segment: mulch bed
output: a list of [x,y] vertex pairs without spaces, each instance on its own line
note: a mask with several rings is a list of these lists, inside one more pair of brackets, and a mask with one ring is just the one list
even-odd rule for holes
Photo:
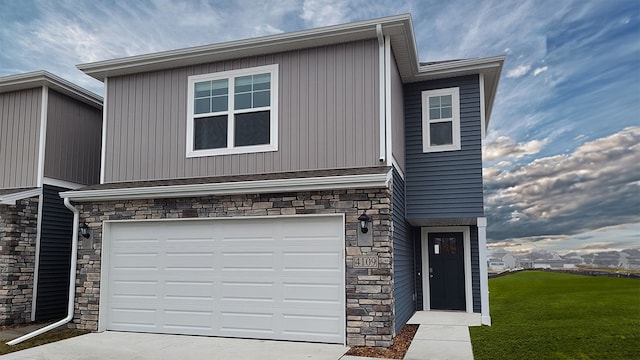
[[354,347],[349,350],[346,355],[366,357],[396,359],[402,359],[406,353],[418,328],[418,325],[406,324],[394,339],[394,345],[391,347],[386,349],[382,349],[370,347]]

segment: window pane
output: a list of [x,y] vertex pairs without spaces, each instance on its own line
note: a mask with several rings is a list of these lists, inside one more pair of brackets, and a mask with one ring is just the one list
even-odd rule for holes
[[451,95],[447,95],[445,96],[441,96],[440,98],[441,102],[441,106],[451,106],[452,102],[452,98]]
[[429,97],[429,107],[432,108],[438,108],[440,105],[440,97],[438,96],[434,97]]
[[211,83],[212,82],[209,81],[205,82],[201,82],[195,83],[195,88],[194,86],[195,92],[195,97],[197,98],[210,96],[211,90]]
[[212,98],[212,112],[227,111],[228,109],[228,96],[218,96]]
[[248,92],[252,91],[252,76],[250,75],[248,76],[244,76],[235,78],[235,93]]
[[212,82],[212,95],[224,95],[228,94],[228,81],[227,79],[224,79],[220,80],[216,80]]
[[236,94],[235,97],[235,109],[247,109],[252,107],[252,94],[250,93],[246,93],[242,94]]
[[268,106],[270,105],[270,91],[259,91],[253,93],[253,108]]
[[227,147],[227,129],[228,127],[226,114],[221,116],[200,118],[194,119],[194,150],[209,149],[223,148]]
[[445,121],[447,122],[430,123],[430,146],[444,145],[448,145],[453,144],[452,129],[452,121]]
[[266,90],[270,89],[270,74],[269,73],[265,74],[253,75],[253,89],[254,91],[259,90]]
[[449,105],[449,107],[444,107],[444,105],[441,109],[441,118],[445,119],[453,117],[452,116],[452,109]]
[[440,109],[438,108],[434,108],[436,109],[430,109],[429,112],[429,119],[433,120],[436,119],[440,119]]
[[235,146],[261,145],[270,143],[270,111],[262,111],[260,112],[237,114],[235,117]]
[[200,99],[195,99],[194,104],[194,113],[197,114],[207,113],[211,112],[210,109],[210,99],[211,98],[208,97]]

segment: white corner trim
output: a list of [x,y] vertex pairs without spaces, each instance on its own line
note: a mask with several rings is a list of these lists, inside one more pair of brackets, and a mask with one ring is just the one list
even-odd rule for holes
[[392,165],[398,172],[400,176],[404,181],[405,179],[405,175],[399,164],[394,156],[392,156]]
[[480,103],[480,109],[481,131],[481,139],[484,140],[486,136],[486,127],[485,102],[484,79],[484,74],[480,73],[479,76]]
[[42,86],[41,103],[40,123],[39,146],[38,166],[37,173],[37,187],[42,187],[44,175],[45,158],[46,136],[47,131],[48,95],[48,86]]
[[386,151],[386,165],[390,166],[392,161],[392,116],[391,93],[391,68],[390,70],[391,62],[391,41],[389,36],[387,35],[384,42],[385,58],[384,66],[385,78],[385,131],[386,137],[385,141]]
[[16,201],[40,195],[42,190],[41,188],[35,188],[31,189],[13,193],[4,195],[0,195],[0,204],[9,205],[15,205]]
[[387,187],[392,177],[392,172],[390,169],[387,173],[358,175],[335,176],[304,178],[247,181],[215,183],[126,188],[70,191],[60,193],[61,197],[76,201],[162,198],[185,197],[255,193],[267,193],[305,191],[331,190],[342,189]]
[[378,42],[378,54],[379,62],[378,66],[379,86],[379,163],[386,163],[386,149],[385,145],[386,139],[385,133],[386,127],[385,119],[386,113],[385,107],[386,103],[385,96],[385,42],[381,24],[376,24],[376,31]]
[[43,182],[43,184],[71,189],[77,189],[86,186],[85,184],[81,184],[67,181],[63,180],[46,177],[44,177]]
[[422,227],[421,232],[422,258],[422,271],[423,293],[423,309],[427,311],[431,309],[430,305],[429,282],[429,257],[428,234],[434,232],[459,232],[463,233],[464,262],[465,284],[465,304],[467,313],[473,313],[472,272],[470,237],[470,230],[469,226],[447,226],[445,227]]
[[100,171],[100,184],[104,184],[105,180],[106,151],[107,129],[107,118],[108,108],[107,104],[108,94],[108,78],[104,78],[104,94],[102,120],[101,156]]
[[489,303],[488,274],[486,248],[486,235],[487,219],[484,217],[477,217],[478,235],[479,262],[480,284],[481,308],[482,319],[481,321],[483,325],[491,325],[491,321]]

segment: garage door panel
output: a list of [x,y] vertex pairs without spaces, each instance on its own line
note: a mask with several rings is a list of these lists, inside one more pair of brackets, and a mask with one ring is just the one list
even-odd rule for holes
[[345,319],[344,292],[344,226],[340,217],[312,217],[301,216],[293,218],[236,219],[216,219],[205,221],[134,222],[112,224],[109,239],[109,273],[107,311],[107,329],[115,330],[275,339],[343,343]]

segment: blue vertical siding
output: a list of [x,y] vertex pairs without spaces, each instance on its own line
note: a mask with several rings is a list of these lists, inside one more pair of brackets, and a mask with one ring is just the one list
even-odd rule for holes
[[[483,215],[482,161],[481,142],[480,98],[479,79],[477,75],[468,76],[405,84],[403,89],[405,97],[406,153],[406,219],[414,224],[421,219],[438,218],[474,218]],[[422,130],[422,106],[421,91],[459,86],[460,93],[461,151],[423,153]]]
[[42,321],[62,318],[67,315],[69,280],[71,257],[71,244],[73,221],[73,213],[65,207],[63,201],[59,196],[59,192],[69,190],[67,189],[53,186],[43,185],[43,198],[41,228],[36,302],[35,321]]
[[393,170],[393,193],[392,197],[393,201],[392,215],[393,227],[393,262],[394,296],[395,330],[397,333],[412,315],[415,311],[415,303],[414,299],[415,289],[414,264],[414,252],[412,235],[408,224],[405,219],[405,182],[395,168]]
[[470,234],[471,256],[471,265],[472,269],[471,273],[472,277],[473,310],[473,311],[478,313],[481,312],[480,283],[480,275],[479,271],[480,267],[479,260],[479,249],[478,234],[478,230],[477,226],[470,226]]

